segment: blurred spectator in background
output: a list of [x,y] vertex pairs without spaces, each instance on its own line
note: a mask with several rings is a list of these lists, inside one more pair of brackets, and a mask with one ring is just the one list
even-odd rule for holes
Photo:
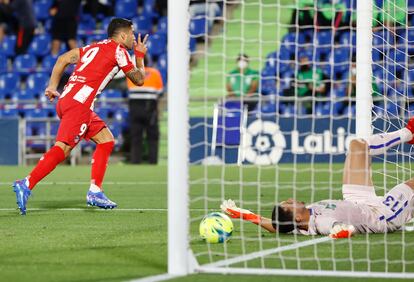
[[10,29],[9,24],[13,21],[13,17],[12,15],[13,13],[12,8],[10,4],[10,0],[0,0],[0,42],[1,44],[6,34],[9,30]]
[[297,0],[296,3],[296,9],[293,9],[293,11],[290,24],[291,24],[290,28],[289,29],[290,32],[295,32],[298,27],[305,28],[313,28],[314,26],[315,1],[313,0]]
[[52,55],[58,55],[61,47],[61,42],[66,42],[69,50],[72,49],[77,48],[77,29],[78,25],[80,8],[81,0],[55,0],[50,10],[50,14],[53,18],[51,30],[52,38],[52,44],[51,51]]
[[128,79],[127,83],[129,91],[129,107],[130,129],[130,162],[134,164],[138,164],[143,162],[144,142],[144,132],[148,147],[148,162],[151,164],[157,164],[158,160],[159,135],[158,108],[158,101],[163,92],[163,83],[161,74],[157,69],[147,66],[148,63],[147,56],[144,61],[146,74],[144,84],[139,87],[135,85]]
[[[284,92],[284,96],[299,97],[321,97],[326,96],[326,86],[324,82],[324,78],[322,70],[313,66],[312,65],[308,57],[304,56],[299,59],[299,68],[297,73],[296,78],[292,83],[290,88],[286,89]],[[304,107],[306,113],[308,114],[312,113],[312,107],[313,103],[312,99],[302,101],[302,107]],[[294,101],[291,102],[293,105]]]
[[36,27],[36,19],[34,13],[32,0],[14,0],[10,2],[15,16],[17,20],[18,27],[17,28],[17,34],[15,50],[16,55],[25,53],[31,42],[34,36],[34,32]]
[[[348,84],[346,92],[347,96],[347,102],[345,102],[340,113],[344,113],[343,112],[347,107],[351,108],[356,106],[356,64],[354,60],[351,65]],[[374,78],[373,77],[372,84],[372,93],[374,106],[378,104],[378,100],[374,98],[380,96],[379,90]],[[356,58],[352,58],[353,60]]]
[[[323,0],[325,1],[318,1],[317,12],[317,26],[328,27],[333,27],[337,28],[342,24],[346,22],[345,18],[347,9],[344,1]],[[348,24],[349,26],[349,21]]]
[[167,14],[168,0],[157,0],[155,4],[155,9],[159,15],[163,17],[163,16],[167,16]]
[[190,0],[190,4],[189,11],[191,18],[193,18],[198,15],[205,15],[207,18],[209,30],[213,26],[215,18],[219,14],[221,10],[219,4],[217,3],[221,1],[209,0]]
[[1,22],[0,20],[0,45],[3,41],[5,36],[6,36],[7,24],[5,22]]
[[114,14],[114,1],[112,0],[88,0],[83,7],[83,12],[91,14],[94,18],[98,18],[102,16],[106,17],[115,15]]
[[[227,81],[226,88],[228,93],[227,98],[237,98],[242,96],[244,97],[251,98],[257,95],[258,93],[259,72],[250,68],[249,67],[249,57],[245,54],[240,54],[237,58],[237,67],[233,70],[227,75]],[[248,110],[252,110],[256,107],[257,101],[247,100],[244,102],[248,105]]]
[[382,10],[379,15],[380,22],[381,22],[386,26],[390,28],[394,27],[397,25],[405,25],[406,23],[407,9],[407,0],[384,0],[383,3]]

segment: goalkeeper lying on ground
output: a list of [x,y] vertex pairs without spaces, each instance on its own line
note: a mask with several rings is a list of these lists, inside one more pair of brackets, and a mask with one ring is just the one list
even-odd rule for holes
[[394,132],[374,135],[367,140],[357,139],[351,141],[349,151],[345,161],[342,186],[343,200],[326,200],[307,205],[294,199],[284,201],[274,207],[271,218],[262,217],[247,210],[238,208],[232,199],[224,201],[221,208],[225,213],[234,218],[240,218],[254,223],[271,232],[287,233],[294,231],[306,235],[328,235],[333,238],[347,238],[356,233],[379,233],[392,232],[399,229],[413,218],[414,208],[414,178],[396,186],[383,196],[376,196],[371,175],[371,156],[385,153],[388,148],[407,142],[414,145],[414,117],[409,120],[406,127]]

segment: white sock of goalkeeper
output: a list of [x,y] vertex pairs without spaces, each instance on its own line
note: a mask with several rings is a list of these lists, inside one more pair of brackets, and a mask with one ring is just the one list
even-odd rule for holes
[[397,131],[386,133],[376,134],[370,137],[366,140],[369,146],[369,155],[376,155],[383,154],[390,148],[409,141],[413,138],[412,132],[406,128],[403,128]]

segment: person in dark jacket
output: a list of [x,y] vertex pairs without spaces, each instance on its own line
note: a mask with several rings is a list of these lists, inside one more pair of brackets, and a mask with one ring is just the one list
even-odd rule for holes
[[52,36],[52,46],[51,53],[54,55],[58,55],[61,47],[61,42],[66,42],[69,50],[72,49],[77,48],[77,41],[76,41],[80,7],[81,0],[55,0],[50,10],[50,14],[53,18],[51,30]]
[[163,84],[162,77],[159,71],[155,68],[148,66],[148,58],[145,58],[145,80],[143,86],[136,86],[128,79],[127,81],[128,87],[130,122],[130,135],[131,139],[130,150],[130,161],[134,164],[138,164],[143,162],[143,148],[144,141],[147,141],[148,147],[148,163],[153,164],[157,164],[158,160],[159,138],[158,103],[160,97],[163,93]]
[[10,4],[18,23],[17,32],[15,51],[16,55],[22,54],[26,52],[34,36],[36,25],[36,19],[34,13],[32,0],[12,0]]

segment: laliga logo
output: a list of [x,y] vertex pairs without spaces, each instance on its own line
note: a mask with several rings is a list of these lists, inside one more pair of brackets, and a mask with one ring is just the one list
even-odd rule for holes
[[286,147],[286,142],[285,138],[279,129],[279,126],[273,122],[269,121],[256,120],[249,125],[245,134],[244,155],[244,159],[251,163],[259,165],[269,165],[278,163],[282,156],[284,148]]

